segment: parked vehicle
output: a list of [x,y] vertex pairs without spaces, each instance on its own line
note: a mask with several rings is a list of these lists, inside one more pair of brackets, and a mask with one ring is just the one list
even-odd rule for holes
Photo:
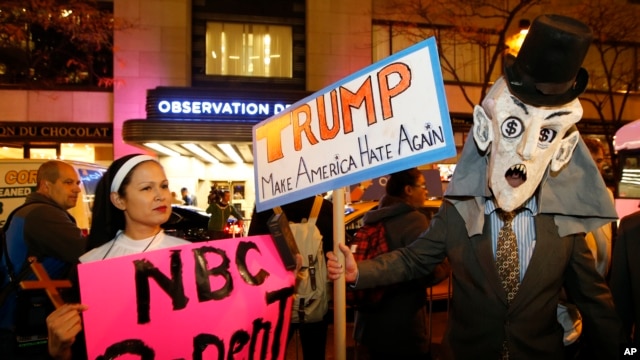
[[617,195],[615,201],[616,209],[619,219],[638,210],[640,203],[640,118],[621,127],[616,133],[615,144],[615,150],[618,158],[619,170],[617,177]]
[[196,207],[183,205],[172,205],[172,213],[168,221],[164,224],[162,226],[165,231],[165,233],[194,242],[207,241],[209,238],[207,231],[210,215],[203,210]]
[[[365,214],[370,210],[376,207],[379,201],[364,201],[346,205],[344,218],[345,226],[345,232],[347,239],[346,243],[349,243],[350,239],[361,226],[363,225],[362,220]],[[442,199],[425,200],[423,207],[419,209],[430,219],[434,216],[442,203]]]
[[[168,234],[185,239],[192,242],[200,242],[209,240],[209,236],[207,231],[210,214],[206,213],[205,210],[196,207],[183,205],[178,205],[174,204],[172,207],[172,213],[168,221],[162,226]],[[244,232],[244,228],[237,225],[236,219],[230,218],[227,222],[224,230],[229,234],[229,237],[233,237],[235,231],[235,237],[243,236]]]
[[244,236],[245,228],[244,229],[244,224],[240,226],[236,218],[229,218],[225,227],[224,230],[231,237],[240,237]]

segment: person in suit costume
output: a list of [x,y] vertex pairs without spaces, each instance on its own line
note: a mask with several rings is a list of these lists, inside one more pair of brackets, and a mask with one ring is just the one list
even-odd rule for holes
[[[621,323],[615,311],[610,291],[603,278],[596,270],[593,257],[585,241],[584,234],[616,218],[615,210],[608,197],[605,185],[575,126],[582,116],[582,108],[577,98],[586,88],[588,73],[581,66],[592,39],[590,27],[574,19],[557,15],[543,15],[535,19],[517,57],[506,57],[503,75],[494,84],[480,106],[475,107],[472,134],[466,141],[454,174],[445,194],[445,201],[425,232],[409,246],[357,264],[347,246],[339,245],[345,259],[344,267],[333,252],[328,254],[328,276],[334,280],[344,275],[349,286],[359,289],[391,284],[427,275],[447,256],[452,269],[453,299],[442,346],[442,357],[448,359],[564,359],[563,331],[555,316],[562,287],[581,312],[596,358],[615,359],[622,336]],[[513,279],[519,280],[518,287],[508,295],[496,265],[500,230],[504,223],[498,215],[502,212],[515,212],[513,223],[517,248]]]
[[610,285],[618,313],[623,322],[624,332],[627,339],[637,346],[640,344],[640,329],[638,329],[640,322],[640,262],[637,260],[640,253],[640,210],[622,218],[620,222],[613,252]]

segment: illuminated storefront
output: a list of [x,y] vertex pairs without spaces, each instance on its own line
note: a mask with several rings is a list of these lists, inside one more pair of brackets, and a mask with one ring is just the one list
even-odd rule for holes
[[101,163],[108,165],[112,159],[113,125],[109,123],[75,123],[41,122],[0,122],[0,144],[2,148],[0,152],[0,157],[8,159],[39,158],[52,159],[56,158],[81,161],[93,163]]
[[158,154],[167,172],[173,192],[185,186],[197,195],[199,207],[206,208],[206,199],[212,186],[230,191],[232,195],[232,203],[249,217],[254,201],[252,128],[255,124],[276,114],[310,94],[305,92],[285,91],[262,92],[258,91],[233,91],[196,88],[166,87],[159,87],[147,91],[146,106],[147,119],[131,119],[124,122],[122,133],[123,140],[127,143],[148,149]]

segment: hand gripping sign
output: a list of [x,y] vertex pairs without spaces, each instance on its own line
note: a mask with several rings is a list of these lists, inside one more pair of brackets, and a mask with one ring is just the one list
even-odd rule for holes
[[229,358],[284,359],[294,281],[294,273],[286,270],[270,236],[255,236],[184,245],[79,265],[79,273],[82,302],[90,307],[83,315],[89,359],[114,358],[126,354],[138,354],[143,359],[208,359]]
[[294,104],[284,111],[269,118],[253,127],[253,140],[257,210],[260,211],[317,194],[397,171],[455,156],[456,152],[436,47],[435,38],[430,38],[368,67]]

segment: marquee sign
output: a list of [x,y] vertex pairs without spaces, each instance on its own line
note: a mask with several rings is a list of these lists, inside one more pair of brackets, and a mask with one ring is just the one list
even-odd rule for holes
[[304,92],[281,92],[237,91],[190,88],[159,87],[154,89],[148,90],[146,104],[147,119],[158,120],[224,122],[247,122],[253,125],[283,111],[293,103],[309,94]]

